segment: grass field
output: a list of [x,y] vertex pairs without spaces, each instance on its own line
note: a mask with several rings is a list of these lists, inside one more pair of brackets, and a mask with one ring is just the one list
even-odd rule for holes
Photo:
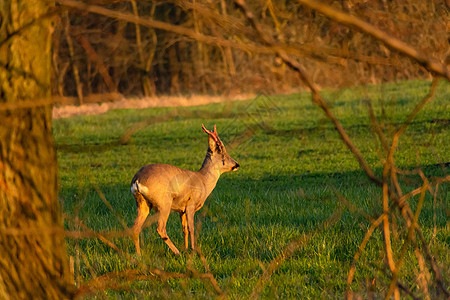
[[[196,170],[200,167],[207,149],[207,135],[200,130],[202,122],[210,129],[215,123],[228,152],[241,166],[238,171],[224,174],[203,207],[196,215],[197,224],[201,224],[197,243],[221,289],[233,300],[248,297],[271,261],[281,254],[289,243],[301,237],[306,238],[298,249],[278,267],[262,289],[261,298],[301,299],[342,298],[346,287],[347,275],[356,252],[370,223],[357,213],[353,212],[339,199],[339,194],[375,219],[382,213],[381,190],[368,180],[355,159],[342,142],[332,124],[312,102],[308,93],[280,96],[260,96],[247,101],[215,104],[186,108],[159,108],[111,111],[103,115],[75,117],[53,121],[60,173],[60,196],[64,211],[68,216],[65,227],[70,230],[80,229],[70,219],[78,218],[88,227],[95,230],[122,230],[121,218],[131,227],[137,210],[129,186],[134,173],[145,164],[163,162],[187,169]],[[382,171],[384,154],[370,124],[365,98],[370,97],[377,118],[389,139],[414,107],[429,91],[430,81],[410,81],[399,83],[323,92],[333,111],[365,158],[379,176]],[[450,84],[441,80],[434,99],[425,106],[401,138],[395,158],[399,168],[410,170],[420,166],[427,176],[447,176],[445,169],[437,164],[450,162]],[[436,199],[427,192],[419,223],[444,275],[444,283],[449,289],[450,255],[449,192],[448,183],[440,185]],[[97,239],[67,239],[68,253],[75,259],[75,279],[79,285],[108,272],[140,268]],[[143,280],[126,283],[117,290],[100,291],[97,296],[131,299],[187,297],[198,298],[214,298],[215,293],[210,284],[200,279],[174,279],[164,281]],[[375,280],[375,295],[383,296],[390,281],[390,274],[384,260],[385,255],[382,233],[376,230],[357,264],[353,290],[367,298],[367,283]],[[143,256],[137,259],[145,265],[170,272],[189,273],[191,268],[206,272],[200,258],[185,253],[178,257],[174,256],[158,235],[154,224],[141,233]],[[118,142],[122,134],[135,123],[178,111],[178,116],[156,123],[135,133],[129,142],[123,145]],[[400,280],[415,291],[417,262],[411,246],[400,274]],[[168,234],[178,249],[184,248],[179,214],[171,214],[168,224]],[[404,193],[421,186],[419,175],[406,175],[400,177]],[[123,251],[134,256],[135,250],[130,238],[113,238],[113,242]],[[398,254],[405,232],[398,230],[398,237],[393,233],[393,251]],[[342,211],[337,221],[322,231],[322,224],[336,211]],[[97,190],[102,192],[112,207],[112,212],[103,202]],[[415,211],[418,195],[409,203]],[[403,225],[400,216],[397,220],[399,228]]]

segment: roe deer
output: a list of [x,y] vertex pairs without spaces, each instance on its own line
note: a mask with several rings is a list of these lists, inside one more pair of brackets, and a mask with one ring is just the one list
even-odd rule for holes
[[154,208],[159,214],[158,218],[157,231],[163,240],[176,255],[181,254],[169,238],[166,231],[166,225],[169,215],[172,210],[180,214],[184,234],[185,248],[188,249],[188,233],[190,237],[191,247],[194,250],[194,214],[203,206],[206,199],[215,187],[220,175],[225,172],[234,171],[239,168],[239,164],[227,154],[226,150],[217,133],[216,126],[212,132],[206,129],[202,123],[202,129],[209,135],[209,146],[203,164],[199,171],[184,170],[174,166],[165,164],[152,164],[144,166],[136,173],[131,182],[131,191],[136,201],[137,207],[137,217],[132,228],[132,237],[138,255],[140,255],[139,234],[150,210]]

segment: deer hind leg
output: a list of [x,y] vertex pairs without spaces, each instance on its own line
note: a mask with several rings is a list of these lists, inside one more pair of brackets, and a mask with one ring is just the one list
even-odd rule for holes
[[166,230],[166,225],[170,212],[170,207],[162,209],[158,212],[160,213],[159,215],[157,229],[158,234],[160,235],[163,240],[176,255],[180,254],[179,250],[177,249],[168,236]]
[[139,255],[141,254],[140,249],[139,239],[139,235],[142,229],[142,227],[148,215],[151,208],[147,203],[144,197],[139,193],[135,193],[134,196],[136,200],[137,208],[137,216],[134,222],[134,224],[132,228],[132,239],[136,249],[137,254]]
[[189,232],[188,227],[186,215],[186,212],[182,212],[181,214],[180,212],[180,216],[182,224],[184,236],[185,245],[185,249],[188,250],[189,243],[188,240],[189,240],[188,237]]

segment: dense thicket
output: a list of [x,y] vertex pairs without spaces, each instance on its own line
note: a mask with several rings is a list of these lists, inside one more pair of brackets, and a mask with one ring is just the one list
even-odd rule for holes
[[[138,95],[194,93],[278,92],[287,91],[300,85],[298,77],[277,58],[258,47],[262,45],[257,36],[231,1],[224,0],[172,1],[115,1],[111,4],[103,4],[107,1],[93,0],[90,4],[149,20],[156,20],[183,27],[197,33],[233,42],[231,46],[200,42],[189,37],[164,30],[147,27],[115,18],[73,10],[60,15],[54,36],[55,50],[53,60],[53,93],[66,96],[76,96],[117,91],[126,95]],[[299,60],[312,75],[315,82],[322,86],[344,86],[430,76],[425,69],[357,30],[340,24],[293,1],[279,0],[260,0],[251,2],[252,9],[261,24],[267,26],[282,46]],[[448,51],[448,36],[449,8],[444,1],[364,0],[338,1],[326,0],[334,7],[357,16],[440,61],[444,61]],[[252,46],[252,52],[233,47],[237,44],[243,48]]]

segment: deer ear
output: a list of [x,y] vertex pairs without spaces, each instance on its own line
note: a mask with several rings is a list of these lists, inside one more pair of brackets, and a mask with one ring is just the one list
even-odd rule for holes
[[218,145],[218,144],[213,136],[209,135],[208,144],[209,142],[209,148],[214,152],[215,152]]

